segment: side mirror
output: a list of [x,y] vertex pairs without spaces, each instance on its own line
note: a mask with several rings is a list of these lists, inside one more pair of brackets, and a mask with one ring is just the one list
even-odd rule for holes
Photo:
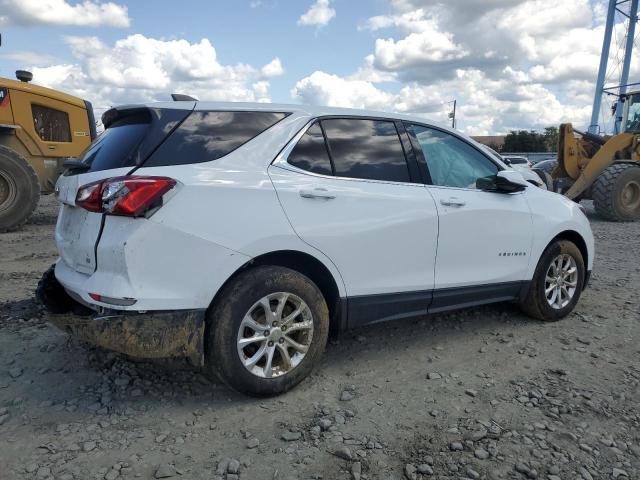
[[513,193],[523,191],[528,185],[528,184],[521,174],[515,171],[507,170],[497,172],[497,175],[479,178],[476,182],[476,187],[481,190],[486,191],[500,193]]

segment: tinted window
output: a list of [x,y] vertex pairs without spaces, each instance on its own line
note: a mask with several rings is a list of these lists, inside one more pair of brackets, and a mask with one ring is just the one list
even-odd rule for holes
[[34,121],[34,126],[35,130],[41,139],[45,141],[60,142],[70,142],[71,138],[69,120],[68,114],[65,112],[39,105],[32,105],[32,113]]
[[90,165],[90,171],[98,171],[136,165],[135,159],[137,148],[141,143],[149,128],[150,116],[144,112],[117,120],[101,133],[82,155],[79,159],[84,163]]
[[292,165],[304,170],[320,174],[328,175],[332,175],[332,169],[322,130],[318,123],[314,123],[301,138],[289,155],[287,162]]
[[403,149],[394,123],[390,121],[369,120],[361,119],[328,119],[322,120],[335,170],[335,175],[354,178],[409,182],[409,173]]
[[499,168],[480,152],[470,145],[457,137],[441,131],[417,125],[407,125],[408,130],[416,136],[425,157],[433,185],[466,188],[476,188],[476,179],[497,174]]
[[146,162],[144,166],[152,166],[175,165],[204,162],[221,158],[283,119],[288,114],[276,112],[222,112],[216,111],[206,112],[192,112],[187,118]]

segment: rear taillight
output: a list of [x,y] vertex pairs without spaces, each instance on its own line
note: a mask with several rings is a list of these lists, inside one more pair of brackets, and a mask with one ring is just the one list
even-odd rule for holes
[[124,216],[142,216],[150,210],[161,205],[163,195],[173,188],[177,182],[173,179],[165,177],[141,176],[137,177],[116,177],[90,183],[79,188],[76,197],[76,205],[89,211]]
[[102,212],[102,201],[101,203],[102,187],[103,181],[98,181],[87,184],[81,187],[78,191],[76,197],[76,205],[92,212]]

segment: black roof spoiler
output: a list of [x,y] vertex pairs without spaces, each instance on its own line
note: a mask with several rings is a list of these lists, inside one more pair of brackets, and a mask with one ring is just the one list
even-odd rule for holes
[[88,100],[83,100],[84,102],[88,117],[89,126],[90,134],[90,138],[92,141],[97,137],[96,125],[93,108],[91,102],[87,101]]
[[173,101],[197,101],[197,99],[189,95],[176,93],[172,93],[171,96]]
[[148,107],[141,105],[122,105],[124,106],[113,107],[103,113],[102,118],[102,122],[105,129],[107,128],[117,120],[133,115],[138,114],[144,112],[148,112]]

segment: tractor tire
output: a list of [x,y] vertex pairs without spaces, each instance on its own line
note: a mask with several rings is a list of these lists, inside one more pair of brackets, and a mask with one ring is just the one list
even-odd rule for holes
[[597,214],[606,220],[622,222],[634,221],[640,219],[640,166],[628,163],[617,163],[606,168],[595,181],[592,190],[592,196]]
[[40,187],[36,173],[23,157],[11,149],[0,145],[0,233],[16,229],[23,225],[31,215],[38,204],[40,193]]

